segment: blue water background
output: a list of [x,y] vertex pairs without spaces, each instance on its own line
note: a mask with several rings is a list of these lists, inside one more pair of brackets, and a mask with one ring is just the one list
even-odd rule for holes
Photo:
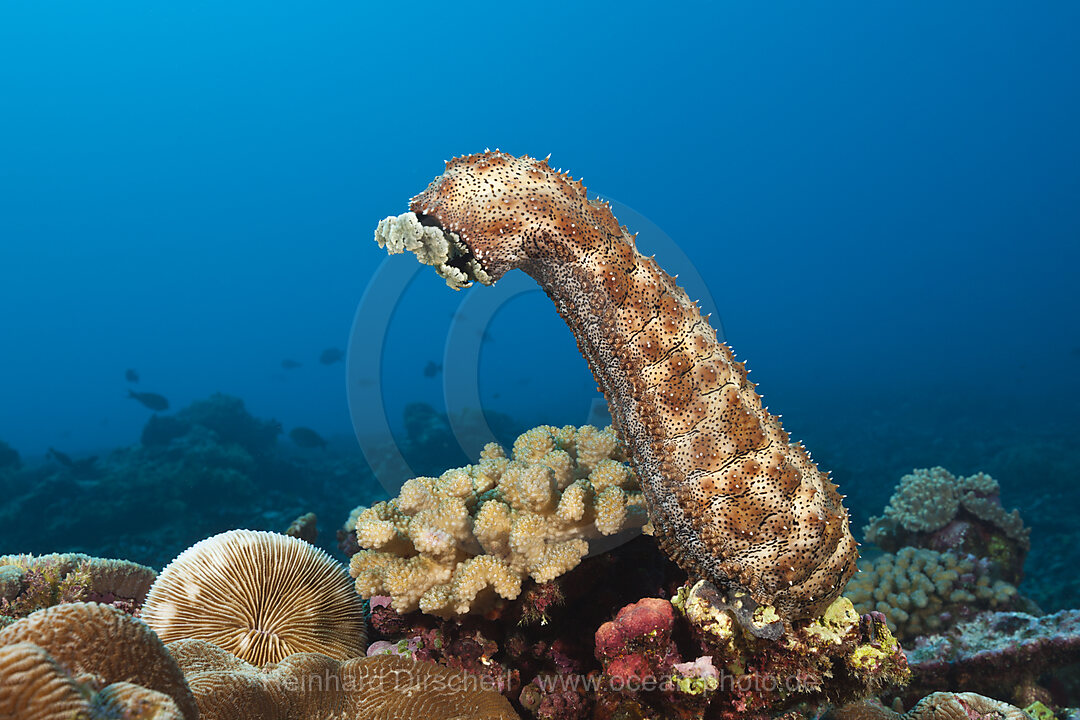
[[[320,365],[323,348],[347,347],[357,302],[386,255],[370,239],[378,219],[401,212],[451,156],[492,148],[544,157],[651,220],[686,254],[713,294],[728,339],[794,435],[811,439],[854,432],[863,453],[923,426],[976,447],[984,433],[1053,434],[1075,428],[1080,386],[1080,122],[1080,5],[1073,3],[644,4],[234,3],[4,4],[0,13],[0,436],[32,463],[51,445],[77,455],[135,443],[151,411],[126,398],[125,367],[138,368],[141,389],[165,394],[175,410],[218,390],[243,398],[253,414],[338,437],[352,434],[343,363]],[[527,421],[582,422],[597,392],[570,336],[541,294],[520,295],[497,314],[483,344],[478,381],[486,407]],[[443,404],[442,375],[424,377],[425,364],[441,361],[458,296],[427,272],[397,297],[393,323],[380,342],[386,361],[380,382],[394,427],[408,402]],[[912,466],[939,462],[930,441],[905,455]],[[304,364],[291,372],[279,366],[286,357]]]

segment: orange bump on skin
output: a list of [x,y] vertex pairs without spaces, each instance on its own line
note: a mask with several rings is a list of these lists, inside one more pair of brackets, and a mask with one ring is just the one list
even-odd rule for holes
[[681,288],[651,259],[637,253],[632,235],[616,221],[607,204],[588,200],[583,184],[551,169],[546,161],[494,151],[457,158],[409,205],[422,226],[438,226],[454,251],[452,263],[467,279],[450,284],[493,283],[510,269],[521,269],[538,281],[570,327],[612,409],[613,420],[637,469],[658,541],[690,574],[709,579],[721,588],[746,590],[756,602],[773,605],[787,621],[816,615],[835,599],[855,570],[856,547],[839,494],[801,447],[790,445],[778,419],[764,409],[742,363],[737,362]]

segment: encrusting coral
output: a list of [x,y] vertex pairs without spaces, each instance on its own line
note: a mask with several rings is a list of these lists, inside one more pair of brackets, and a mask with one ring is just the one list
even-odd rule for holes
[[928,469],[917,469],[902,478],[882,515],[871,518],[864,531],[867,540],[890,552],[894,552],[905,546],[915,546],[988,558],[995,562],[1006,580],[1017,584],[1021,579],[1024,559],[1030,546],[1030,529],[1025,527],[1017,510],[1006,512],[1000,501],[1000,487],[997,481],[984,473],[959,478],[940,466]]
[[915,696],[938,690],[968,690],[1006,698],[1025,707],[1034,699],[1050,697],[1039,685],[1044,675],[1080,662],[1080,610],[1066,610],[1051,615],[1035,616],[1019,612],[986,612],[960,623],[943,633],[921,637],[906,651],[914,675],[910,690]]
[[[673,601],[649,597],[621,609],[614,620],[599,627],[595,637],[596,655],[605,668],[598,690],[594,720],[631,717],[686,719],[702,717],[747,720],[762,720],[800,703],[839,702],[863,697],[905,683],[910,674],[902,651],[879,616],[857,614],[848,599],[838,598],[818,620],[800,623],[775,639],[750,631],[751,622],[759,630],[778,618],[771,608],[758,608],[750,622],[738,618],[739,608],[730,605],[709,581],[700,581],[684,587]],[[676,642],[676,638],[688,634],[692,642]]]
[[[118,609],[98,603],[68,603],[38,611],[0,631],[0,717],[5,703],[19,712],[11,715],[22,718],[51,717],[52,708],[47,703],[40,706],[40,715],[33,714],[38,703],[55,702],[64,708],[72,707],[90,717],[117,717],[106,712],[110,707],[127,706],[141,707],[144,713],[133,717],[183,718],[196,720],[198,712],[194,699],[177,664],[156,635],[141,621]],[[39,696],[30,691],[49,687],[48,693]],[[81,705],[72,692],[73,687],[81,697]]]
[[366,642],[364,611],[345,569],[325,552],[298,538],[264,531],[234,530],[208,538],[187,549],[165,568],[151,588],[141,613],[144,620],[166,643],[182,639],[205,639],[255,664],[274,662],[296,652],[318,652],[340,660],[362,655]]
[[983,559],[906,546],[896,554],[885,554],[871,561],[864,561],[844,593],[861,613],[877,611],[887,616],[890,629],[902,640],[933,632],[939,632],[955,622],[983,610],[1009,608],[1017,599],[1017,587],[999,579],[994,579],[988,562]]
[[426,613],[446,617],[487,610],[496,598],[516,599],[526,575],[543,584],[575,567],[589,551],[589,540],[645,524],[646,519],[635,473],[626,465],[624,453],[611,429],[540,426],[517,437],[510,458],[501,446],[490,442],[476,464],[446,471],[439,478],[421,477],[406,481],[397,498],[355,511],[351,519],[361,551],[352,556],[350,571],[362,596],[390,595],[394,608],[402,614],[418,608]]
[[112,604],[127,612],[134,612],[142,603],[157,574],[152,568],[126,561],[96,558],[76,553],[33,556],[28,554],[0,556],[0,627],[39,610],[62,603],[90,601]]
[[452,671],[439,665],[393,656],[356,658],[342,662],[316,653],[297,653],[284,658],[281,662],[257,668],[212,644],[198,640],[184,640],[167,646],[183,670],[200,708],[200,720],[280,720],[311,718],[347,718],[351,720],[427,720],[431,718],[493,720],[518,720],[506,699],[482,683],[480,678]]
[[856,546],[837,488],[764,407],[745,369],[670,275],[635,249],[634,237],[617,222],[606,203],[589,201],[582,183],[550,168],[546,161],[494,151],[452,159],[425,191],[411,200],[409,213],[382,220],[374,239],[391,253],[409,251],[438,271],[452,287],[493,283],[509,270],[519,267],[539,282],[569,326],[608,401],[613,421],[626,446],[646,499],[652,528],[665,550],[691,574],[709,579],[725,591],[746,591],[755,602],[775,607],[785,620],[815,616],[831,604],[855,570]]

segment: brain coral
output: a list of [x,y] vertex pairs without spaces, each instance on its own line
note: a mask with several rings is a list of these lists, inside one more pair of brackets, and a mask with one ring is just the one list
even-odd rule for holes
[[589,551],[588,539],[643,525],[646,520],[636,476],[624,462],[623,451],[611,429],[539,426],[516,438],[511,458],[494,442],[486,446],[477,464],[447,471],[438,478],[422,477],[406,481],[396,499],[354,512],[356,538],[363,549],[352,557],[350,569],[362,596],[390,595],[398,613],[416,610],[444,617],[484,611],[496,597],[516,599],[526,575],[542,584],[574,568]]
[[318,652],[340,660],[362,654],[366,640],[363,608],[343,567],[321,550],[297,538],[263,531],[234,530],[208,538],[187,549],[163,570],[148,595],[141,615],[165,642],[189,638],[208,640],[256,665],[278,661],[295,652]]
[[887,617],[889,626],[901,640],[943,630],[950,621],[982,610],[1008,607],[1017,598],[1017,589],[1007,582],[992,579],[987,563],[972,557],[908,547],[895,554],[885,554],[872,561],[864,563],[845,591],[860,613],[881,612]]
[[635,249],[634,237],[616,221],[607,204],[587,199],[585,186],[541,161],[494,151],[452,159],[424,192],[412,199],[408,213],[382,220],[374,239],[391,253],[414,252],[421,262],[434,266],[453,288],[492,283],[516,267],[536,279],[569,326],[609,403],[614,423],[640,479],[653,528],[665,550],[688,571],[714,581],[720,588],[745,589],[756,602],[774,605],[787,619],[815,615],[836,598],[855,569],[856,547],[836,486],[820,471],[800,444],[792,444],[779,421],[764,408],[746,370],[671,276]]
[[385,655],[340,662],[320,654],[298,653],[261,670],[204,641],[189,640],[170,643],[169,648],[178,661],[198,701],[202,720],[287,720],[291,718],[348,718],[352,720],[426,720],[433,719],[518,720],[506,698],[483,684],[481,678],[460,673],[436,664]]
[[13,720],[183,720],[183,716],[173,699],[163,693],[126,682],[112,682],[98,692],[93,681],[78,682],[42,648],[32,643],[22,642],[0,647],[0,717]]
[[32,717],[44,720],[65,720],[87,710],[87,702],[80,691],[80,687],[53,659],[45,650],[31,643],[21,642],[0,647],[0,718]]
[[[163,714],[159,717],[169,717],[169,707],[190,720],[198,718],[197,706],[179,668],[158,637],[141,621],[115,608],[97,603],[69,603],[41,610],[12,624],[0,632],[0,699],[23,708],[28,717],[38,717],[25,708],[41,700],[25,693],[39,681],[63,707],[73,697],[69,691],[73,685],[86,695],[92,695],[94,690],[120,683],[141,686],[142,692],[129,687],[116,688],[94,701],[103,714],[108,705],[123,706],[130,702],[140,704],[151,701]],[[89,706],[79,709],[89,712]]]

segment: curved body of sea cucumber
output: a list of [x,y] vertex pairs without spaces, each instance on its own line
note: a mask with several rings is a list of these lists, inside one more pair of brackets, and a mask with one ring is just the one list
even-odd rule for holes
[[452,287],[465,287],[475,280],[491,285],[510,269],[521,268],[540,284],[572,331],[608,403],[614,421],[640,477],[655,535],[666,552],[690,573],[732,590],[743,589],[758,603],[772,605],[787,621],[815,615],[837,597],[854,571],[857,549],[836,486],[820,471],[800,444],[792,444],[777,418],[766,411],[744,368],[672,277],[635,249],[634,237],[617,222],[606,204],[588,200],[582,183],[550,168],[546,161],[494,151],[448,160],[445,171],[410,202],[410,213],[382,221],[375,238],[393,253],[407,249],[438,270]]

